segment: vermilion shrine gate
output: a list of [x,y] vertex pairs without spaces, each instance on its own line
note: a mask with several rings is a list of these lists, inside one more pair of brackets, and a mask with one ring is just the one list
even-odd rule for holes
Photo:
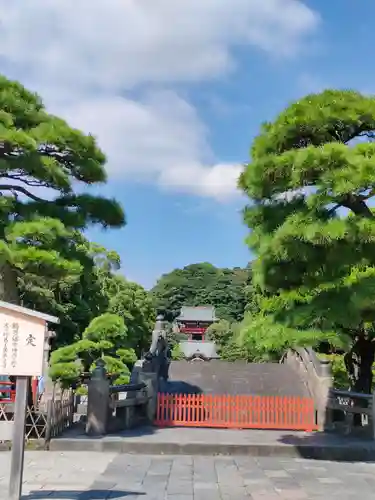
[[198,341],[205,341],[205,334],[208,327],[218,320],[216,317],[214,307],[210,306],[198,306],[200,307],[182,306],[180,314],[175,320],[180,332],[187,335],[189,340]]

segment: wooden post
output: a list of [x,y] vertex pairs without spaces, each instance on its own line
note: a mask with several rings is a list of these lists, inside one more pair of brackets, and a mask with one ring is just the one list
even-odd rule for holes
[[18,376],[16,380],[16,395],[14,417],[14,423],[12,444],[10,478],[8,500],[20,500],[22,492],[23,467],[24,461],[25,431],[27,404],[28,389],[29,385],[28,377],[24,376]]
[[53,410],[54,400],[48,400],[47,403],[47,417],[45,435],[45,449],[49,451],[49,446],[52,435],[53,415]]
[[42,375],[43,367],[43,346],[47,322],[56,323],[60,322],[57,318],[11,303],[0,301],[0,334],[1,370],[2,374],[16,379],[16,395],[15,400],[10,475],[8,495],[8,500],[20,500],[22,492],[22,485],[24,458],[26,417],[27,410],[28,401],[31,377],[36,377]]

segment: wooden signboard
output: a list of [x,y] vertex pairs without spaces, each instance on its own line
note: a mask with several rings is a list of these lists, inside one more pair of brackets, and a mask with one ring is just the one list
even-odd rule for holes
[[42,319],[31,316],[26,316],[18,311],[14,311],[0,307],[0,374],[11,376],[41,376],[43,372],[43,364],[44,346],[46,330],[46,322]]
[[49,322],[58,323],[58,319],[48,315],[16,305],[0,301],[0,375],[16,376],[16,400],[14,404],[14,422],[1,422],[0,436],[7,438],[12,431],[12,450],[8,500],[20,500],[22,492],[22,482],[24,458],[25,430],[27,403],[27,396],[29,384],[29,377],[43,375],[43,365],[45,338],[48,333],[47,327]]

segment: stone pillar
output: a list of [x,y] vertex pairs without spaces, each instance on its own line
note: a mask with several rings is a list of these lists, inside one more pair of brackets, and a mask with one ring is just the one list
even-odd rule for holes
[[332,426],[332,410],[328,409],[329,399],[333,385],[333,378],[330,376],[323,376],[319,378],[319,385],[317,393],[316,398],[318,405],[318,422],[319,430],[331,430]]
[[147,409],[147,418],[151,424],[154,420],[156,415],[157,403],[157,399],[159,387],[158,378],[157,374],[153,372],[148,373],[140,372],[139,377],[139,382],[144,382],[147,386],[147,392],[149,399]]
[[99,360],[95,369],[92,374],[91,379],[88,384],[88,394],[87,415],[86,434],[94,436],[101,436],[107,433],[109,415],[110,411],[109,407],[110,385],[104,365],[103,361]]

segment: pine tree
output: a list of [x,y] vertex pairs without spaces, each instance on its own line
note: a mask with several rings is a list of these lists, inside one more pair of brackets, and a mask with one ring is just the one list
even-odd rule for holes
[[[277,325],[281,334],[290,335],[290,328],[312,342],[322,339],[331,341],[353,341],[347,358],[353,386],[356,390],[370,392],[372,379],[371,368],[374,358],[372,327],[375,317],[375,213],[370,201],[375,194],[375,98],[352,91],[328,90],[322,93],[308,96],[292,104],[271,123],[265,123],[251,150],[252,159],[241,176],[240,186],[253,201],[244,212],[245,221],[252,231],[248,239],[249,246],[257,253],[257,260],[254,264],[254,284],[262,290],[262,312]],[[353,371],[353,356],[360,368]]]
[[[19,302],[19,288],[16,281],[21,279],[20,287],[24,289],[32,280],[28,279],[33,275],[33,287],[38,286],[35,280],[37,276],[62,282],[63,278],[79,280],[83,265],[78,256],[79,250],[76,244],[77,232],[86,229],[91,223],[100,224],[104,227],[121,227],[124,223],[124,214],[117,201],[82,193],[84,187],[106,182],[105,157],[98,147],[94,138],[68,126],[65,121],[47,113],[39,96],[26,90],[21,84],[0,76],[0,290],[0,300]],[[46,292],[45,283],[39,282],[40,293]]]

